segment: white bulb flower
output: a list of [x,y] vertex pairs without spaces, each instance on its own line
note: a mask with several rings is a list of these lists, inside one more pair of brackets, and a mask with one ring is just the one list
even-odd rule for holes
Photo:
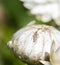
[[60,25],[60,0],[19,0],[25,3],[22,4],[28,9],[29,9],[30,13],[34,15],[35,15],[36,19],[41,20],[43,22],[48,22],[52,20],[54,20],[54,22],[58,25]]
[[[14,52],[21,60],[26,62],[31,65],[40,65],[41,63],[45,65],[52,65],[50,64],[54,65],[52,59],[53,61],[54,60],[54,63],[55,61],[54,59],[56,59],[56,58],[59,59],[57,61],[59,60],[59,62],[60,60],[59,58],[57,58],[58,57],[54,58],[52,58],[56,56],[54,56],[51,55],[55,53],[51,51],[53,51],[53,49],[54,47],[54,51],[57,51],[60,47],[60,32],[53,27],[52,26],[42,25],[38,25],[34,24],[34,20],[32,25],[32,23],[29,24],[25,27],[16,32],[13,36],[12,40],[10,41],[9,41],[8,45]],[[59,51],[57,54],[59,57],[58,53],[59,54],[60,54]],[[57,46],[53,47],[52,47],[54,45],[53,44]],[[58,65],[57,63],[56,65]]]

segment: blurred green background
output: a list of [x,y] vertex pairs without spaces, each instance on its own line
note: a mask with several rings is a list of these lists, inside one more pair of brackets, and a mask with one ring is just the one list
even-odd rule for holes
[[33,17],[29,16],[28,17],[27,10],[23,7],[22,2],[21,2],[18,0],[0,0],[0,65],[27,65],[21,61],[16,57],[14,55],[11,51],[7,46],[7,42],[11,39],[13,34],[22,27],[26,25],[28,23],[30,23],[28,22],[32,20],[32,18]]
[[[39,23],[42,24],[44,24],[38,21],[34,18],[34,16],[28,14],[27,8],[26,10],[23,6],[23,3],[18,0],[0,0],[0,65],[28,65],[24,63],[16,57],[14,55],[11,51],[7,46],[7,42],[11,39],[13,34],[18,30],[23,27],[32,20],[34,19]],[[53,23],[52,21],[51,23],[47,23],[48,25],[52,25],[56,27],[56,28],[60,30],[60,27],[59,27],[54,24]]]

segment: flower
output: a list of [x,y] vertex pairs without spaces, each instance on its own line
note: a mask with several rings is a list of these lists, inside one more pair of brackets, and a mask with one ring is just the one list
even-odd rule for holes
[[54,26],[40,25],[34,24],[35,21],[34,21],[30,23],[26,26],[18,31],[13,35],[12,40],[8,42],[8,45],[19,58],[23,61],[28,63],[29,64],[34,65],[32,64],[36,65],[40,65],[40,63],[47,65],[51,65],[49,64],[53,62],[52,61],[51,59],[55,59],[52,57],[52,50],[54,49],[51,49],[55,47],[51,47],[54,45],[52,44],[56,45],[54,50],[57,51],[58,47],[59,49],[60,39],[60,32],[53,27]]
[[31,14],[35,15],[35,16],[37,20],[41,20],[43,22],[48,22],[52,20],[54,20],[54,22],[58,25],[60,25],[60,1],[58,0],[21,0],[23,3],[24,7],[25,7],[29,10]]

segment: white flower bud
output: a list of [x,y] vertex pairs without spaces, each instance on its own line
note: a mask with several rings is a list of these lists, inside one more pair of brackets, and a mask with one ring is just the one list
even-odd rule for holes
[[[24,5],[27,9],[29,9],[30,13],[38,17],[36,17],[37,20],[42,20],[42,22],[48,22],[52,20],[54,20],[54,22],[56,22],[57,25],[60,26],[60,20],[59,20],[60,19],[60,1],[59,0],[20,0],[24,2]],[[44,16],[44,18],[40,18],[39,16]],[[45,15],[46,14],[46,16]],[[48,15],[49,15],[49,16]],[[47,16],[48,16],[48,17]],[[51,18],[50,18],[51,17]],[[57,23],[58,22],[58,23]]]
[[[43,25],[39,25],[33,24],[31,23],[29,24],[25,27],[21,29],[17,32],[14,34],[12,39],[8,44],[8,45],[20,59],[32,65],[35,64],[36,65],[40,65],[40,63],[47,65],[50,65],[50,58],[51,60],[50,56],[51,57],[54,59],[51,54],[53,54],[51,52],[51,48],[53,44],[53,42],[54,42],[56,46],[54,50],[56,51],[59,47],[60,39],[60,32],[53,27],[51,26]],[[32,22],[34,23],[34,21]]]

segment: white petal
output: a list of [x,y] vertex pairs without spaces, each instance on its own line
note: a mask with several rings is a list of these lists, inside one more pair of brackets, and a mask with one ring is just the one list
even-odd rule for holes
[[26,9],[30,9],[34,8],[35,4],[33,3],[28,3],[26,2],[22,5],[24,5],[24,7],[28,8]]
[[45,65],[51,65],[51,63],[47,61],[39,61]]
[[57,25],[60,26],[60,16],[54,20]]
[[46,14],[41,16],[41,21],[44,22],[48,22],[52,20],[50,19],[52,19],[50,15]]

